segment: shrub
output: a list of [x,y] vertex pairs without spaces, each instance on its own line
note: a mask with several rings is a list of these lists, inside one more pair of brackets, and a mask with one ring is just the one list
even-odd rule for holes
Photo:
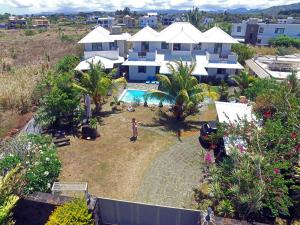
[[10,170],[20,163],[24,171],[23,180],[25,184],[22,190],[23,193],[28,194],[33,192],[38,191],[46,192],[50,190],[50,186],[57,178],[59,176],[61,165],[57,155],[56,149],[50,138],[45,136],[35,135],[21,135],[8,142],[4,143],[1,149],[4,155],[0,161],[1,169],[6,168]]
[[26,35],[24,36],[32,36],[36,34],[35,31],[31,30],[25,30],[24,34]]
[[236,53],[238,56],[238,60],[241,64],[245,64],[245,60],[252,58],[254,55],[254,50],[250,47],[246,46],[248,45],[240,44],[233,44],[232,47],[232,51]]
[[91,213],[89,213],[86,202],[84,199],[76,199],[72,201],[56,208],[54,212],[50,215],[49,219],[46,225],[92,225],[94,224]]
[[277,47],[279,46],[290,47],[300,48],[300,38],[293,38],[288,36],[282,35],[283,36],[279,36],[270,40],[269,43],[271,45]]
[[59,73],[63,73],[73,71],[74,69],[80,61],[80,59],[76,56],[70,55],[66,55],[60,59],[56,65],[56,71]]
[[217,214],[221,216],[228,217],[228,216],[233,217],[235,212],[234,208],[232,204],[229,200],[221,200],[217,206],[216,208]]
[[63,124],[71,125],[75,125],[75,123],[79,122],[82,116],[82,108],[80,104],[80,100],[81,96],[79,91],[75,89],[72,85],[74,79],[72,74],[64,73],[66,74],[62,74],[53,81],[53,86],[49,93],[42,98],[40,107],[38,110],[36,118],[37,123],[44,127],[48,127],[54,125],[58,127]]

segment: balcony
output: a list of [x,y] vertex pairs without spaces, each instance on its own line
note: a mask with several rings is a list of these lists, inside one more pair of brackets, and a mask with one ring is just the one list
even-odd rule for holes
[[86,59],[96,56],[104,57],[110,59],[115,60],[119,58],[119,48],[111,48],[111,50],[97,51],[86,51],[85,49],[84,54],[84,59]]
[[231,53],[224,57],[219,55],[220,54],[215,54],[207,52],[206,53],[206,58],[209,63],[219,63],[236,64],[237,62],[238,57],[235,53]]
[[130,50],[128,59],[131,61],[155,61],[156,59],[157,51],[153,52],[141,52],[131,51]]

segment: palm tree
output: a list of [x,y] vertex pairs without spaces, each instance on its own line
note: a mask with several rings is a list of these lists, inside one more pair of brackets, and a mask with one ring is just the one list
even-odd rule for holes
[[157,98],[162,101],[166,100],[172,103],[174,103],[173,108],[174,115],[177,120],[184,119],[183,114],[185,113],[190,114],[205,97],[210,97],[213,99],[218,99],[218,94],[211,89],[209,85],[203,85],[199,84],[197,79],[192,75],[196,65],[193,61],[190,66],[185,63],[181,61],[177,61],[174,65],[169,63],[168,66],[172,76],[168,76],[159,74],[157,76],[159,82],[161,86],[160,90],[152,90],[149,94],[149,98]]
[[244,70],[242,71],[241,71],[239,75],[234,75],[232,78],[238,86],[240,90],[240,94],[243,95],[245,94],[245,89],[246,89],[251,86],[251,85],[254,81],[254,77],[249,74],[248,71]]
[[111,75],[115,74],[116,70],[112,70],[109,74],[105,72],[101,63],[94,64],[92,63],[94,62],[90,63],[90,70],[86,73],[81,73],[81,78],[79,82],[75,83],[73,83],[73,86],[78,89],[84,94],[91,96],[95,105],[95,109],[96,113],[100,111],[101,110],[101,106],[105,97],[107,97],[110,91],[113,91],[117,89],[120,84],[126,85],[126,81],[124,77],[119,78],[117,79],[113,79]]

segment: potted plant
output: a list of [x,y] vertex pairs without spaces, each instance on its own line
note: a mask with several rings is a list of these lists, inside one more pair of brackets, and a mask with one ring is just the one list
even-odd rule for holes
[[97,124],[98,122],[96,118],[91,118],[89,123],[90,131],[90,135],[91,139],[96,139],[97,135]]

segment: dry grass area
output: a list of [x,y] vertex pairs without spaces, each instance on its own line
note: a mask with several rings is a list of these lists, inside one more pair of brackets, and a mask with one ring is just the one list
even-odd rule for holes
[[256,55],[276,55],[277,51],[277,49],[273,47],[256,46],[255,46],[251,47],[254,49]]
[[[157,107],[154,112],[148,108],[142,107],[137,107],[135,112],[122,111],[118,113],[112,113],[109,111],[102,113],[102,120],[99,129],[101,137],[94,141],[88,141],[76,138],[71,138],[71,145],[59,149],[59,155],[62,162],[62,170],[60,178],[61,181],[84,181],[88,182],[90,193],[99,196],[121,199],[126,199],[131,200],[136,193],[143,179],[143,177],[153,160],[170,145],[178,142],[175,131],[179,127],[184,129],[183,136],[198,135],[199,131],[199,119],[204,120],[210,120],[217,117],[215,111],[208,109],[211,112],[205,112],[201,115],[197,115],[187,118],[186,122],[177,124],[171,120],[167,123],[164,119],[159,120],[160,111]],[[131,132],[131,120],[134,116],[139,123],[139,136],[136,142],[130,142]]]
[[[25,36],[25,30],[0,30],[0,107],[1,109],[8,110],[12,109],[16,112],[26,112],[38,98],[34,93],[36,85],[41,81],[47,72],[48,67],[53,65],[62,57],[69,54],[79,55],[82,54],[82,47],[76,42],[88,32],[87,28],[83,27],[61,27],[60,29],[56,28],[51,28],[43,32],[39,32],[39,30],[33,30],[34,35],[30,36]],[[8,132],[12,129],[17,127],[13,126],[18,119],[24,116],[16,113],[11,114],[10,111],[0,111],[1,122],[0,125],[0,137]],[[13,116],[6,116],[8,115],[15,115]]]
[[8,135],[8,131],[10,131],[14,129],[20,129],[25,126],[25,124],[29,121],[32,116],[32,113],[20,114],[10,110],[8,110],[4,112],[0,112],[0,139],[3,138]]
[[[52,64],[56,63],[58,59],[65,55],[70,54],[78,55],[82,53],[81,46],[77,42],[80,38],[84,36],[89,30],[82,28],[71,28],[65,27],[60,30],[60,32],[58,28],[51,28],[44,32],[39,33],[38,30],[34,30],[35,34],[31,36],[26,36],[24,30],[7,30],[1,31],[0,38],[0,60],[8,62],[14,67],[22,65],[35,64],[42,61],[46,61],[46,56],[49,56],[50,62]],[[67,41],[62,41],[61,37],[63,33],[69,37],[73,38],[73,40]]]

